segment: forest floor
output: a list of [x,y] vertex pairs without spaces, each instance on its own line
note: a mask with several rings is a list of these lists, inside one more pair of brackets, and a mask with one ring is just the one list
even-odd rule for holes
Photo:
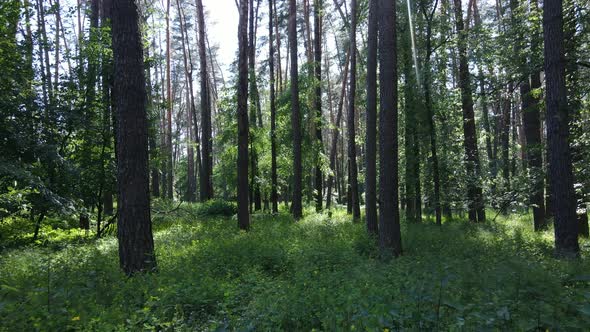
[[590,241],[582,240],[583,259],[562,262],[553,258],[552,232],[532,233],[530,215],[514,215],[483,225],[473,225],[461,220],[447,222],[440,228],[431,223],[402,224],[404,255],[398,259],[380,260],[375,241],[367,236],[363,224],[353,224],[343,210],[337,210],[332,217],[309,210],[304,219],[296,223],[285,213],[277,215],[254,214],[251,232],[238,231],[235,217],[216,215],[224,209],[184,204],[179,208],[161,205],[153,215],[158,272],[129,278],[119,271],[116,238],[111,235],[96,241],[78,230],[64,231],[43,228],[43,240],[36,244],[3,249],[0,255],[0,331],[48,331],[211,330],[215,331],[244,330],[415,330],[587,330],[590,325]]

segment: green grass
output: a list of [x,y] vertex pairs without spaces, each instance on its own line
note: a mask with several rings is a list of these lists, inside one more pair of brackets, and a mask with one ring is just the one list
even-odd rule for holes
[[[343,211],[336,211],[332,217],[308,212],[305,219],[295,224],[287,214],[276,216],[257,214],[252,217],[252,230],[248,233],[237,230],[235,217],[220,216],[198,205],[183,205],[177,210],[170,212],[174,207],[160,207],[154,217],[155,239],[159,272],[127,278],[119,270],[116,238],[110,237],[96,241],[83,239],[78,244],[70,233],[51,245],[37,245],[5,250],[0,257],[0,331],[69,330],[100,331],[157,330],[182,331],[205,330],[289,330],[455,330],[587,330],[590,325],[590,250],[588,241],[582,242],[583,258],[572,262],[553,259],[551,232],[533,234],[529,216],[500,217],[493,225],[471,225],[462,221],[447,222],[440,228],[432,224],[402,225],[404,255],[398,259],[380,260],[374,240],[367,237],[363,224],[352,224]],[[216,205],[214,211],[227,211]]]

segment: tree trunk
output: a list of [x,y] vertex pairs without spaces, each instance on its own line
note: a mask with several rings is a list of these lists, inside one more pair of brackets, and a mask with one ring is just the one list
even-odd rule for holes
[[473,222],[485,222],[485,213],[482,190],[480,180],[480,166],[473,106],[467,51],[467,31],[464,27],[461,4],[461,0],[454,0],[456,27],[458,35],[459,71],[458,75],[461,94],[463,117],[464,145],[466,166],[468,181],[468,201],[469,219]]
[[377,40],[378,26],[377,22],[378,8],[377,0],[369,0],[369,4],[367,58],[367,93],[366,126],[366,156],[365,160],[366,164],[365,184],[365,214],[367,230],[369,234],[378,235],[377,202],[377,186],[376,179],[377,173],[376,169],[377,129],[377,48],[378,41]]
[[171,75],[171,48],[170,25],[170,0],[167,0],[166,21],[166,70],[167,82],[166,80],[167,96],[166,101],[167,111],[166,152],[167,170],[168,174],[167,179],[167,186],[166,191],[168,199],[172,200],[174,195],[173,192],[173,160],[172,137],[172,98]]
[[440,199],[440,183],[439,162],[437,152],[436,125],[431,92],[431,67],[430,60],[433,52],[432,41],[432,30],[433,20],[436,9],[436,2],[429,14],[425,6],[422,6],[423,14],[426,20],[426,54],[424,64],[424,79],[423,84],[426,115],[430,139],[431,156],[433,179],[435,217],[437,225],[442,225],[442,215]]
[[547,135],[549,158],[549,165],[550,187],[552,192],[556,254],[561,257],[579,257],[580,250],[578,242],[578,227],[576,217],[576,203],[573,185],[573,175],[569,139],[568,107],[565,77],[564,36],[563,29],[563,9],[562,0],[546,0],[543,9],[544,53],[545,59],[546,95],[545,100],[546,107]]
[[[337,112],[332,138],[330,153],[330,168],[336,175],[337,184],[336,185],[339,195],[339,201],[341,191],[338,185],[340,180],[336,159],[338,147],[338,139],[340,131],[339,130],[343,111],[344,99],[346,92],[346,86],[348,74],[349,60],[349,53],[347,53],[346,60],[342,75],[342,81],[340,97]],[[334,179],[334,175],[330,173],[327,183],[327,188],[326,209],[330,209],[331,203],[332,190]]]
[[193,132],[193,118],[194,106],[192,94],[193,94],[192,71],[192,63],[189,64],[187,52],[186,38],[187,34],[185,17],[179,0],[176,0],[180,24],[182,50],[185,78],[187,82],[186,101],[187,114],[186,118],[187,140],[187,187],[186,200],[190,202],[196,202],[196,178],[194,161]]
[[355,110],[356,80],[356,36],[357,14],[357,5],[356,0],[351,0],[351,18],[350,41],[350,76],[348,106],[347,122],[348,140],[348,149],[349,181],[353,219],[354,223],[360,221],[360,199],[358,185],[358,174],[355,133]]
[[238,108],[237,112],[238,118],[238,137],[237,182],[238,218],[238,227],[243,230],[248,230],[250,226],[250,222],[248,198],[248,143],[249,129],[247,104],[248,94],[248,61],[247,57],[248,47],[247,27],[248,17],[248,0],[240,0],[239,12],[238,41],[239,46],[238,67],[238,83],[237,98]]
[[272,213],[278,213],[277,176],[277,157],[276,134],[276,115],[275,92],[275,83],[274,60],[275,55],[273,41],[273,21],[274,17],[273,10],[273,0],[268,0],[269,4],[269,62],[270,80],[269,84],[270,94],[270,101],[271,131],[270,135],[271,145],[271,189],[270,198],[272,206]]
[[301,147],[302,143],[301,122],[299,96],[298,73],[297,37],[296,16],[296,0],[289,0],[289,41],[291,64],[290,68],[291,80],[291,115],[293,142],[293,182],[292,213],[296,221],[302,217],[302,154]]
[[118,116],[118,164],[118,231],[120,266],[128,276],[137,272],[156,270],[156,261],[150,216],[150,208],[148,154],[148,127],[146,105],[145,77],[143,61],[142,41],[139,26],[137,7],[134,1],[130,0],[113,1],[112,22],[113,50],[115,70],[114,91]]
[[417,131],[419,116],[417,116],[420,107],[418,99],[415,94],[417,87],[416,76],[411,72],[413,71],[409,27],[407,27],[402,38],[403,46],[402,61],[405,81],[404,88],[405,138],[404,143],[405,157],[405,203],[406,207],[405,212],[407,222],[421,222],[421,217],[420,171],[420,142]]
[[200,91],[201,97],[201,110],[202,148],[202,171],[200,184],[201,186],[201,194],[200,201],[206,201],[213,198],[212,171],[213,164],[211,152],[212,150],[211,123],[211,111],[210,90],[208,84],[206,51],[205,36],[205,23],[203,9],[202,0],[196,0],[197,13],[198,31],[199,56],[200,62],[200,73],[201,87]]
[[[258,5],[260,0],[254,0],[249,5],[250,18],[249,16],[249,41],[248,56],[249,78],[249,105],[250,109],[249,113],[249,121],[254,128],[261,127],[260,110],[260,104],[256,78],[256,60],[255,56],[256,52],[256,34],[258,11]],[[261,209],[261,197],[259,181],[256,179],[259,177],[258,160],[258,153],[255,142],[257,139],[253,131],[250,137],[250,198],[250,204],[253,205],[253,210],[257,211]],[[257,8],[254,12],[254,1],[257,3]]]
[[380,160],[379,167],[379,241],[382,251],[397,256],[402,255],[402,248],[399,215],[398,177],[397,106],[397,68],[396,1],[379,0],[379,37],[380,87],[379,156]]
[[[534,95],[531,91],[532,86],[540,87],[540,79],[539,74],[536,70],[531,76],[528,72],[528,67],[530,62],[526,54],[520,55],[523,53],[522,48],[519,43],[515,43],[514,50],[515,56],[520,58],[520,66],[521,82],[519,88],[520,92],[521,106],[523,117],[524,135],[526,139],[526,145],[522,147],[525,152],[526,167],[528,168],[528,176],[531,186],[529,198],[530,204],[533,205],[533,213],[534,227],[535,231],[541,231],[545,226],[545,211],[543,196],[544,184],[542,166],[542,148],[540,134],[541,134],[539,112],[539,98]],[[516,13],[518,6],[517,0],[510,0],[511,12],[511,18],[515,26],[518,22],[518,18]],[[522,33],[518,33],[518,38],[526,38]],[[536,47],[531,44],[531,48]]]
[[322,80],[321,73],[322,49],[322,34],[323,0],[315,0],[314,7],[314,53],[315,93],[314,99],[316,112],[315,127],[316,144],[318,144],[317,151],[317,163],[315,171],[316,210],[318,212],[322,210],[322,200],[323,194],[322,190],[323,180],[323,175],[321,167],[321,155],[323,154],[322,123],[322,97],[321,84]]
[[276,42],[277,56],[277,64],[278,84],[277,82],[279,94],[281,94],[283,90],[282,68],[281,63],[281,37],[279,31],[279,25],[278,18],[279,14],[277,10],[276,4],[276,0],[272,0],[273,4],[274,12],[274,25]]

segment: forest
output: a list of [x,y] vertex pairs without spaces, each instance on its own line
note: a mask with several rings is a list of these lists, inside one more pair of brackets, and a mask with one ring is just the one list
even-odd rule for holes
[[590,329],[590,248],[588,210],[590,203],[590,0],[0,0],[0,331],[586,331]]

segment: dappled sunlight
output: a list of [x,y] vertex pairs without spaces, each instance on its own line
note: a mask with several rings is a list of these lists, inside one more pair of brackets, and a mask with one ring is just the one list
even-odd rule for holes
[[[57,251],[41,248],[18,249],[3,254],[0,281],[2,285],[2,308],[7,326],[36,326],[34,322],[48,321],[46,327],[67,326],[78,329],[93,329],[94,324],[125,330],[148,326],[154,329],[169,327],[182,330],[212,330],[225,326],[231,329],[252,328],[258,330],[280,328],[285,330],[402,329],[489,329],[579,328],[590,323],[590,315],[584,314],[590,289],[586,279],[590,270],[590,263],[586,258],[575,261],[561,261],[552,257],[550,231],[539,234],[531,232],[529,216],[499,217],[493,224],[477,225],[456,221],[439,227],[432,223],[403,224],[404,255],[382,264],[376,243],[366,234],[363,223],[353,224],[344,209],[333,210],[332,216],[307,212],[302,220],[295,223],[289,215],[255,214],[250,232],[237,231],[233,217],[197,216],[181,212],[153,216],[162,224],[154,234],[159,271],[127,279],[117,267],[116,238],[110,237],[90,243],[65,246]],[[51,306],[65,308],[60,313],[46,307],[48,291]],[[32,318],[28,324],[23,315]],[[197,208],[187,204],[186,209]]]

